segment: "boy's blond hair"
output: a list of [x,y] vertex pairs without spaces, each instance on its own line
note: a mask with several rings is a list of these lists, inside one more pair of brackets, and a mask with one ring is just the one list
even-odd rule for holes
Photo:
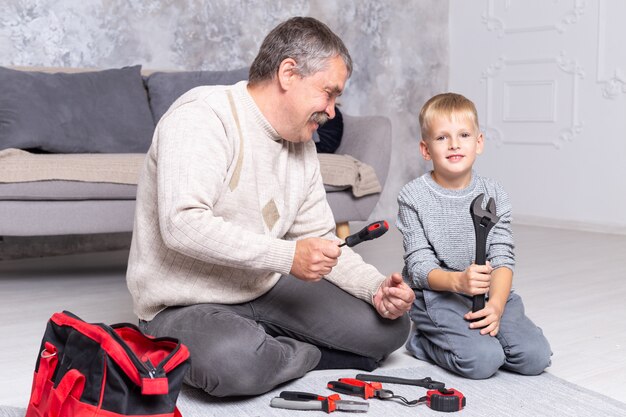
[[422,108],[419,115],[419,120],[421,131],[422,139],[428,138],[430,133],[429,129],[432,120],[439,117],[447,117],[451,119],[458,117],[467,118],[473,121],[477,130],[479,129],[479,125],[477,111],[473,102],[462,95],[454,93],[442,93],[434,96],[427,101]]

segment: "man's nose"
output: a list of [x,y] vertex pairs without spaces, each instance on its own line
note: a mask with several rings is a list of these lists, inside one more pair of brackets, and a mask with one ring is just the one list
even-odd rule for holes
[[325,110],[325,113],[328,115],[329,119],[333,119],[335,116],[336,115],[335,110],[335,99],[331,99],[329,102],[329,103]]

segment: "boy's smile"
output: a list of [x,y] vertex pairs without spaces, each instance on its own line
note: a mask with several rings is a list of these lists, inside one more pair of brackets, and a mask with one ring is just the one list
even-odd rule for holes
[[452,162],[457,162],[461,160],[464,156],[465,155],[459,154],[455,154],[448,156],[445,158]]
[[452,188],[456,189],[465,188],[471,182],[471,172],[476,156],[482,152],[484,143],[483,136],[479,131],[473,119],[463,114],[452,114],[451,117],[442,116],[436,117],[430,122],[429,136],[422,139],[420,143],[420,150],[424,160],[431,160],[433,164],[433,179],[440,185],[446,188]]

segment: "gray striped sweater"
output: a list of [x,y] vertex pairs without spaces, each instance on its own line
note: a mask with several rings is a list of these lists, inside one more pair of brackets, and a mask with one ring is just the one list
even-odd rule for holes
[[405,185],[398,196],[399,210],[397,225],[403,236],[405,266],[403,270],[403,278],[415,289],[430,289],[428,282],[428,274],[435,269],[450,271],[463,271],[474,262],[475,254],[475,239],[474,228],[469,209],[471,202],[480,193],[485,193],[484,206],[491,196],[496,200],[496,212],[500,219],[490,232],[488,238],[486,255],[493,268],[505,267],[514,270],[514,244],[511,226],[511,204],[508,196],[499,183],[488,178],[480,177],[473,171],[470,185],[462,190],[445,189],[436,183],[429,172]]

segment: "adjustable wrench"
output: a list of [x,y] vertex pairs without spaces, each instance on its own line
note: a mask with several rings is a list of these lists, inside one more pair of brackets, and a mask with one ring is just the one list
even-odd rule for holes
[[[474,225],[476,244],[476,250],[475,263],[478,265],[486,265],[486,247],[488,234],[494,225],[499,221],[500,217],[496,215],[496,204],[494,198],[489,198],[486,209],[481,208],[484,199],[484,195],[482,192],[473,200],[470,206],[470,212]],[[472,313],[485,308],[485,294],[473,296]]]

